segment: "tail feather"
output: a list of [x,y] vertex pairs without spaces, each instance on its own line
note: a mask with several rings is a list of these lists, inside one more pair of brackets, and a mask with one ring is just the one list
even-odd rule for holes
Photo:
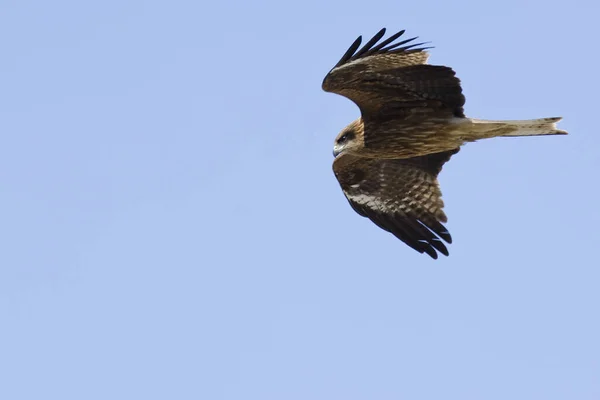
[[546,118],[527,120],[498,121],[488,120],[470,119],[477,128],[476,130],[488,137],[503,136],[527,136],[550,135],[563,135],[568,133],[563,130],[557,129],[556,124],[563,117],[554,117],[550,118]]

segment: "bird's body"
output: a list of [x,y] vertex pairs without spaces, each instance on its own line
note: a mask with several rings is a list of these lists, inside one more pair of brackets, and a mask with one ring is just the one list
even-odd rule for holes
[[[356,154],[363,157],[384,158],[410,158],[455,149],[466,143],[488,138],[503,136],[528,136],[554,134],[561,134],[565,132],[557,130],[554,125],[560,118],[545,118],[536,120],[514,121],[498,121],[480,120],[462,117],[449,117],[451,118],[419,116],[400,120],[395,118],[373,122],[365,125],[361,118],[354,121],[342,132],[354,129],[359,133],[357,137],[362,141],[362,146]],[[376,135],[364,135],[364,131],[371,132],[376,131]],[[526,132],[527,127],[532,133]]]
[[353,209],[359,214],[368,218],[381,228],[390,232],[416,250],[437,259],[437,252],[448,255],[447,249],[440,239],[450,243],[452,238],[442,224],[446,222],[437,177],[443,165],[465,143],[498,136],[525,136],[567,134],[554,126],[561,118],[548,118],[520,121],[498,121],[471,119],[465,116],[463,108],[465,101],[459,81],[451,67],[427,65],[428,54],[417,44],[405,45],[416,38],[395,42],[405,31],[402,31],[379,43],[385,33],[383,29],[359,50],[361,38],[357,39],[325,78],[322,85],[324,90],[342,95],[354,101],[361,109],[361,116],[341,131],[334,144],[334,172]]

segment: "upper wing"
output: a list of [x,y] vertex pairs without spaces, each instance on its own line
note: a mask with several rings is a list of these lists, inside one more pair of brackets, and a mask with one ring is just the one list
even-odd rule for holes
[[345,195],[353,209],[360,215],[368,218],[381,228],[390,232],[409,246],[421,253],[425,252],[433,258],[437,258],[437,251],[448,256],[448,250],[440,238],[448,243],[452,241],[450,234],[442,224],[448,220],[443,210],[443,203],[437,177],[444,163],[448,161],[452,155],[458,152],[459,148],[449,151],[408,159],[375,159],[358,157],[343,153],[334,160],[333,169]]
[[464,117],[463,108],[465,101],[459,81],[451,67],[426,65],[428,54],[423,47],[417,47],[424,43],[408,44],[417,37],[395,42],[405,31],[401,31],[376,44],[385,35],[385,28],[377,33],[369,42],[359,49],[362,37],[357,39],[323,80],[322,87],[325,91],[340,94],[352,100],[359,106],[364,119],[377,119],[381,116],[390,115],[404,116],[417,108],[419,113],[428,112],[445,112],[450,116]]

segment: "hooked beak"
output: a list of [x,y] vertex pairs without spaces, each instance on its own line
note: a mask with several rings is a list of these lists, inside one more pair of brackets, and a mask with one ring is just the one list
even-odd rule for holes
[[340,154],[342,150],[341,146],[339,146],[336,144],[333,149],[333,155],[335,159],[339,154]]

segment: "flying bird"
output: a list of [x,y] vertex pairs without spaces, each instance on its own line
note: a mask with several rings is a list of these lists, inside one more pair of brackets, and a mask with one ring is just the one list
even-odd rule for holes
[[424,43],[413,43],[416,37],[398,41],[404,33],[404,29],[382,41],[386,31],[385,27],[359,49],[363,37],[358,37],[324,79],[322,85],[323,90],[347,97],[359,107],[361,116],[342,130],[335,139],[333,170],[343,192],[354,211],[395,236],[413,249],[437,259],[439,253],[449,256],[445,242],[450,244],[453,238],[443,224],[447,222],[437,177],[443,166],[466,143],[499,136],[527,136],[568,134],[555,126],[561,117],[526,120],[500,121],[466,118],[463,108],[465,101],[460,82],[450,67],[427,64],[429,47],[423,47]]

